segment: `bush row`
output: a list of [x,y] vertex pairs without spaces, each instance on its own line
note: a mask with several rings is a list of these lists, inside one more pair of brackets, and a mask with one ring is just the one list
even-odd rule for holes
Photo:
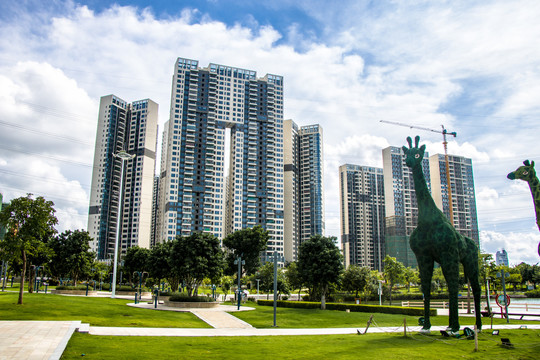
[[528,298],[540,298],[540,290],[533,290],[525,292],[525,296]]
[[[424,310],[419,308],[415,308],[395,306],[388,306],[368,305],[354,304],[332,303],[326,303],[326,310],[337,310],[344,311],[348,309],[352,312],[382,313],[391,314],[400,314],[414,316],[424,316]],[[278,307],[298,308],[311,309],[320,309],[322,303],[318,302],[294,301],[283,301],[281,300],[276,302]],[[258,305],[273,306],[273,300],[258,300]],[[436,316],[437,314],[436,309],[430,309],[430,316]]]

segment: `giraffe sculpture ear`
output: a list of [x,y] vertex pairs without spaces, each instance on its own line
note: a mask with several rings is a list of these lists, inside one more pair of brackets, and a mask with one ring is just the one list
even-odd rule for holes
[[526,160],[522,163],[526,166],[530,166],[530,164],[529,160]]
[[402,149],[404,154],[407,154],[409,150],[406,146],[403,146]]
[[409,148],[412,148],[412,140],[410,136],[408,138],[407,136],[407,141],[409,145]]
[[531,167],[535,168],[534,167],[534,161],[531,161]]
[[422,152],[423,154],[425,152],[426,146],[425,144],[421,146],[420,149]]

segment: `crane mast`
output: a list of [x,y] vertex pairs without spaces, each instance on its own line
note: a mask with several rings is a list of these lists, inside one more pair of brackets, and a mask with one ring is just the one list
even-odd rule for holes
[[448,132],[444,127],[444,125],[441,125],[442,131],[432,129],[423,127],[415,126],[397,122],[393,122],[384,120],[380,120],[380,122],[395,125],[416,129],[439,133],[443,135],[443,144],[445,155],[446,178],[447,182],[447,188],[449,207],[449,219],[453,227],[454,224],[453,207],[452,195],[451,191],[452,191],[450,179],[449,160],[447,149],[447,134],[456,137],[458,133],[454,132]]

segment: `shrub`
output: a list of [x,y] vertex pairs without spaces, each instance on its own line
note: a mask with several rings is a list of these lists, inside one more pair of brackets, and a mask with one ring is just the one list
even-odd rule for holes
[[[69,286],[67,285],[60,285],[56,287],[56,290],[86,290],[86,285]],[[89,290],[92,289],[91,285],[90,287],[89,285]]]
[[540,298],[540,290],[533,290],[525,292],[525,296],[528,298]]
[[174,302],[214,302],[213,298],[205,296],[191,296],[191,297],[184,294],[174,294],[170,296],[169,301]]
[[[416,308],[396,306],[360,305],[354,304],[332,303],[326,303],[326,310],[335,310],[344,311],[348,309],[352,312],[382,313],[393,314],[400,314],[414,316],[424,316],[424,309],[420,308]],[[314,309],[320,309],[321,305],[320,302],[281,301],[277,301],[277,306],[280,307]],[[258,300],[258,305],[273,306],[273,301],[267,300]],[[430,309],[430,316],[436,316],[437,314],[435,309]]]

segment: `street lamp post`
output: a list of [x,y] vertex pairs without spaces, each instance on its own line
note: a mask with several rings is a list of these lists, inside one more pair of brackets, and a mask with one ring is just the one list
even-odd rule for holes
[[238,267],[238,285],[237,294],[238,298],[237,307],[238,305],[237,310],[240,310],[241,300],[241,282],[240,284],[241,278],[241,266],[244,265],[245,265],[245,261],[242,260],[242,255],[244,254],[241,254],[234,262],[235,266],[237,263]]
[[378,280],[379,286],[378,292],[379,294],[379,305],[382,306],[382,280]]
[[121,151],[116,154],[113,154],[113,156],[119,158],[121,161],[121,174],[119,188],[118,201],[117,224],[114,252],[113,277],[111,298],[115,298],[116,284],[117,269],[118,257],[118,251],[119,241],[121,226],[121,219],[123,206],[122,205],[123,181],[124,165],[125,161],[133,159],[135,155],[131,155],[124,151]]

